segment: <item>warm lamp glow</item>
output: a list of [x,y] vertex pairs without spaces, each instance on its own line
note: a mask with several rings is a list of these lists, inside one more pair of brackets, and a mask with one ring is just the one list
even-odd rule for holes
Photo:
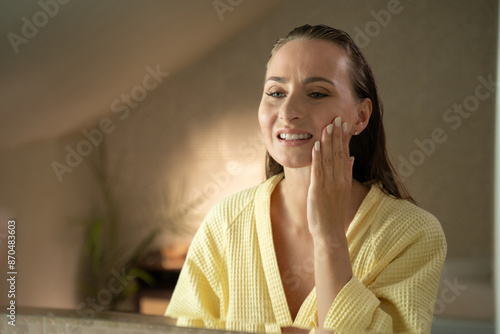
[[[165,175],[166,185],[176,183],[183,186],[169,186],[168,198],[177,198],[179,203],[179,210],[188,212],[183,219],[185,223],[195,228],[199,226],[210,209],[218,202],[224,198],[239,191],[258,185],[265,179],[265,155],[266,151],[258,124],[256,111],[254,117],[249,112],[238,115],[231,115],[210,126],[191,130],[188,141],[182,150],[174,153],[175,166],[169,166],[167,175]],[[165,240],[163,244],[170,244],[173,240]],[[178,198],[181,192],[184,198]]]

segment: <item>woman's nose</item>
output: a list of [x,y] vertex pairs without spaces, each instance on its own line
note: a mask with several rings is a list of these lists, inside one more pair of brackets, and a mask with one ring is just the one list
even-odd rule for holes
[[279,115],[280,119],[284,121],[289,122],[303,118],[303,113],[302,108],[300,104],[294,97],[290,96],[289,96],[283,104],[281,105]]

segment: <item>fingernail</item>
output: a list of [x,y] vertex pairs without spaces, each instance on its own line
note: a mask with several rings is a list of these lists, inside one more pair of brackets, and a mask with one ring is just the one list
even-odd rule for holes
[[319,151],[320,149],[320,142],[318,141],[316,141],[314,146],[316,151]]
[[342,125],[343,133],[346,134],[347,134],[347,129],[348,131],[347,126],[347,122],[344,122]]
[[355,158],[356,157],[352,156],[350,158],[352,165],[354,162]]
[[335,118],[334,122],[336,127],[339,128],[341,125],[341,118],[340,116],[336,118]]
[[329,124],[327,127],[327,132],[330,136],[332,134],[333,128],[333,124]]

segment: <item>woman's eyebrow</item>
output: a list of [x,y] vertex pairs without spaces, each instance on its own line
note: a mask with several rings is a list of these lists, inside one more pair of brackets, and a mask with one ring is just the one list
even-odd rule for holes
[[332,82],[332,81],[322,77],[309,77],[305,79],[304,82],[305,83],[321,82],[325,82],[330,84],[334,86],[336,85]]
[[281,83],[286,83],[286,79],[282,77],[272,76],[267,78],[266,82],[272,80],[270,81],[275,81]]
[[[310,77],[306,78],[303,82],[306,84],[316,82],[325,82],[335,86],[335,85],[332,81],[322,77],[314,76],[316,77]],[[281,83],[286,83],[287,81],[286,79],[282,77],[272,76],[267,78],[266,82],[269,81],[275,81]]]

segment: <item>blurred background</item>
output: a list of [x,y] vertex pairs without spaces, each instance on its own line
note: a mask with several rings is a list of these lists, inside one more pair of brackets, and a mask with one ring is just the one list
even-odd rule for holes
[[[210,207],[225,196],[264,181],[265,149],[261,140],[257,114],[268,55],[275,40],[298,25],[324,23],[347,31],[362,49],[372,67],[385,108],[385,124],[391,158],[418,204],[440,220],[448,240],[448,253],[436,304],[435,319],[459,319],[487,325],[494,322],[493,263],[493,181],[498,5],[495,0],[448,0],[438,1],[384,0],[370,1],[262,0],[110,1],[27,0],[0,2],[0,103],[0,246],[6,255],[7,220],[16,219],[17,305],[21,307],[88,310],[110,309],[147,314],[162,314],[191,238]],[[1,305],[8,305],[7,293],[0,293]],[[6,268],[6,256],[0,256],[1,268]],[[97,300],[97,306],[90,307],[89,297]],[[6,281],[2,281],[1,292],[7,289]]]

